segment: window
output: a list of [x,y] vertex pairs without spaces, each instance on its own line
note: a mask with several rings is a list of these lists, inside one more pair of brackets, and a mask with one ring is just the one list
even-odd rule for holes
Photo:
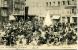
[[18,8],[18,4],[15,4],[14,8]]
[[76,23],[77,23],[77,17],[73,17],[73,22]]
[[60,1],[58,1],[58,5],[60,5]]
[[71,0],[73,1],[75,0]]
[[70,17],[67,17],[68,23],[70,23]]
[[8,14],[7,15],[7,10],[3,9],[1,12],[2,16],[7,16]]
[[4,1],[4,6],[7,7],[8,5],[7,1],[5,0]]
[[21,12],[18,10],[14,10],[14,14],[19,14]]
[[72,13],[74,13],[74,9],[72,9]]
[[50,4],[51,7],[51,2],[49,2]]
[[54,2],[53,2],[54,4],[56,3]]
[[68,5],[70,5],[70,1],[66,1],[68,2]]
[[75,16],[70,19],[72,19],[71,22],[75,25],[77,25],[77,17]]
[[55,2],[53,2],[54,7],[55,6]]
[[24,6],[22,4],[20,9],[23,10],[24,10]]
[[46,2],[46,6],[48,6],[48,2]]
[[63,1],[63,5],[65,5],[65,1]]

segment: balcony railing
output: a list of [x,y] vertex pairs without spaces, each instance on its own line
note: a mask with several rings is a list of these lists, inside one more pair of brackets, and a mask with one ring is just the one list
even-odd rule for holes
[[68,5],[65,6],[65,8],[72,8],[72,7],[76,8],[77,4],[75,1],[74,3],[72,3]]
[[8,7],[8,5],[4,5],[1,7]]
[[66,8],[76,8],[76,5],[68,5],[66,6],[64,7]]

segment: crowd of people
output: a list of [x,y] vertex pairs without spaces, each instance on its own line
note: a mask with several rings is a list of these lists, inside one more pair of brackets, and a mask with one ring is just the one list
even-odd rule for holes
[[0,36],[0,45],[2,45],[2,44],[10,46],[11,45],[12,46],[21,44],[26,45],[31,45],[29,44],[36,45],[41,45],[48,44],[57,45],[61,45],[68,44],[66,45],[76,44],[77,42],[77,34],[75,33],[77,33],[75,29],[72,28],[72,26],[70,26],[70,23],[63,23],[57,22],[56,24],[49,26],[45,25],[45,26],[39,24],[40,21],[36,20],[37,21],[33,20],[35,21],[20,21],[18,22],[5,24],[3,27],[5,29],[2,29],[6,32],[5,33],[1,38]]

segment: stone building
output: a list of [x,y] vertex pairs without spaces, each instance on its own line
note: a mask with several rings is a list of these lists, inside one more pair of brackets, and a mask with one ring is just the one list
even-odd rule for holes
[[0,0],[0,21],[6,21],[7,20],[9,15],[7,14],[9,14],[8,9],[9,11],[8,7],[9,8],[8,4],[8,0]]
[[25,0],[13,0],[13,14],[11,15],[14,15],[17,19],[18,20],[24,19],[25,15]]
[[15,19],[17,19],[21,17],[24,17],[25,15],[25,0],[0,0],[0,16],[1,18],[0,19],[2,19],[2,21],[7,21],[12,19],[8,19],[11,18],[14,16]]
[[[48,0],[50,1],[47,0],[46,3],[46,10],[49,11],[50,15],[50,17],[55,18],[59,18],[61,23],[62,22],[75,23],[76,22],[77,23],[76,9],[76,5],[77,7],[76,3],[77,5],[76,0]],[[53,22],[54,22],[54,21],[53,20]]]
[[51,18],[53,22],[53,23],[57,23],[58,21],[68,23],[66,22],[70,23],[74,23],[77,24],[77,20],[76,11],[77,7],[76,9],[77,4],[76,1],[78,0],[33,0],[35,1],[31,0],[27,0],[26,2],[28,3],[26,3],[29,8],[28,14],[31,15],[35,15],[40,17],[44,17],[45,19],[46,16],[49,17],[47,16],[51,17]]

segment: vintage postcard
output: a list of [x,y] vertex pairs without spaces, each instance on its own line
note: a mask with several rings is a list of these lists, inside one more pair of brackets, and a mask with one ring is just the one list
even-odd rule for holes
[[77,49],[78,45],[77,44],[78,40],[77,39],[78,34],[77,29],[78,29],[77,24],[77,7],[78,5],[77,0],[0,0],[0,49],[6,49],[11,48],[9,49],[19,50],[21,47],[23,50],[26,49],[54,49],[52,50],[57,49],[64,49],[73,50]]

